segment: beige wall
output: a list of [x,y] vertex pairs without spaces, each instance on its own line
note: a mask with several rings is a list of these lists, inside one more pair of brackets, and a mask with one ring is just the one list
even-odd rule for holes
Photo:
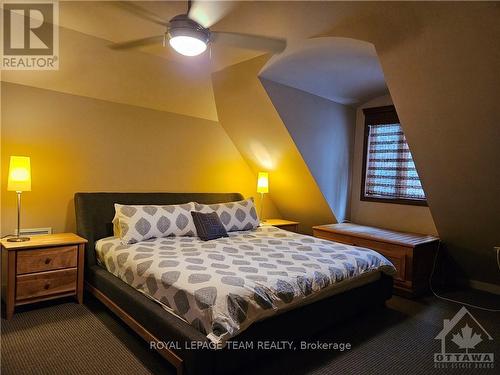
[[362,3],[350,3],[353,14],[336,23],[326,35],[351,37],[372,42],[376,48],[391,96],[394,102],[419,173],[438,233],[451,260],[444,268],[454,269],[457,279],[462,277],[500,285],[500,276],[493,247],[500,243],[498,221],[500,209],[500,156],[498,144],[500,129],[498,117],[500,77],[500,7],[498,2],[415,2],[393,3],[375,3],[366,9]]
[[300,230],[311,234],[313,225],[336,222],[335,217],[300,153],[258,78],[258,73],[270,56],[262,56],[227,68],[213,74],[214,93],[219,121],[225,130],[254,172],[265,170],[270,171],[270,197],[285,219],[296,220],[301,223]]
[[364,115],[362,109],[393,104],[391,98],[387,95],[372,100],[358,107],[356,114],[356,124],[352,180],[351,203],[351,221],[355,223],[417,233],[434,234],[438,234],[428,207],[361,201],[360,198],[363,156],[364,128]]
[[[247,196],[255,196],[256,178],[220,125],[216,122],[175,114],[8,83],[2,82],[1,92],[2,106],[1,150],[2,182],[1,201],[2,235],[12,233],[16,224],[16,204],[15,193],[6,191],[6,182],[8,171],[8,156],[13,155],[31,156],[32,170],[32,191],[23,193],[23,228],[52,227],[56,232],[75,231],[73,196],[77,191],[152,191],[241,192]],[[270,201],[266,201],[267,215],[280,217]]]

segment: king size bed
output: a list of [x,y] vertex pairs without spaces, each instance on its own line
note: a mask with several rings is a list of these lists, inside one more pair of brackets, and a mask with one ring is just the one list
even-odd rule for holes
[[[382,305],[392,294],[392,276],[395,270],[390,262],[378,253],[367,249],[340,244],[286,231],[270,226],[248,227],[228,232],[228,236],[204,242],[195,235],[158,237],[126,242],[117,237],[113,225],[115,217],[115,205],[145,205],[145,211],[152,215],[158,210],[152,206],[183,205],[189,211],[188,201],[206,205],[208,210],[217,203],[231,202],[247,205],[239,193],[76,193],[75,200],[78,234],[88,240],[86,248],[85,280],[87,289],[165,357],[177,369],[177,373],[200,374],[215,374],[230,373],[263,353],[257,350],[231,350],[226,346],[230,342],[236,347],[240,344],[276,341],[306,340],[337,322],[361,311]],[[225,203],[232,207],[236,203]]]

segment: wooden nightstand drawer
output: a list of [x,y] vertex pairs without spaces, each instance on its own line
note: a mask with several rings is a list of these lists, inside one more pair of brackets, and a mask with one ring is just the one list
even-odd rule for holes
[[76,290],[77,273],[77,268],[70,269],[66,269],[53,271],[49,271],[33,274],[20,275],[16,277],[17,284],[16,297],[16,301],[37,298],[37,297],[73,292]]
[[61,247],[44,248],[33,250],[23,250],[18,252],[17,259],[17,275],[23,274],[39,272],[59,269],[77,267],[77,256],[78,246],[63,246]]

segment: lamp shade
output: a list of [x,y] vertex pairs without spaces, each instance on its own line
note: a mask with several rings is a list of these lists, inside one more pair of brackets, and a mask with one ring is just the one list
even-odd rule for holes
[[10,160],[7,191],[31,191],[31,180],[30,159],[29,157],[21,156],[11,156]]
[[260,193],[268,193],[269,191],[269,177],[267,172],[259,172],[258,175],[257,188],[257,192]]

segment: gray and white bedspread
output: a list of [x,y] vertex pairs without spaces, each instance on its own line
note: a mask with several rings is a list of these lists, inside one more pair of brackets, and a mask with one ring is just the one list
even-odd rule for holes
[[96,245],[96,251],[100,262],[107,270],[127,283],[155,300],[205,334],[213,343],[222,344],[256,321],[283,311],[328,295],[330,290],[364,274],[379,271],[392,275],[396,272],[393,265],[379,253],[368,249],[340,244],[286,231],[270,226],[263,226],[254,231],[230,232],[229,237],[205,242],[195,237],[172,237],[152,239],[129,245],[122,245],[119,239],[112,237],[99,240]]

